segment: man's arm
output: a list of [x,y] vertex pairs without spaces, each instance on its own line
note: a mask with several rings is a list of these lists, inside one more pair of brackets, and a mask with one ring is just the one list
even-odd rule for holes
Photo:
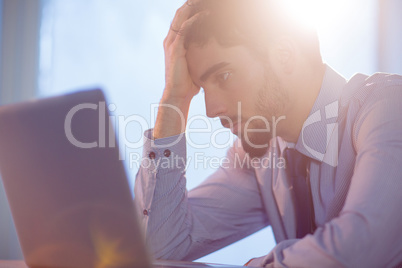
[[158,112],[153,133],[154,138],[158,139],[177,135],[185,131],[188,112],[192,98],[199,92],[200,88],[194,84],[190,76],[187,64],[186,57],[187,52],[184,46],[184,36],[190,26],[201,16],[206,16],[205,11],[191,16],[192,10],[188,4],[184,4],[181,8],[178,9],[172,23],[167,36],[164,41],[165,63],[165,87]]
[[338,217],[317,229],[313,235],[309,235],[302,239],[287,240],[278,244],[269,255],[251,261],[250,266],[268,265],[265,267],[394,267],[402,262],[402,237],[401,233],[402,219],[402,118],[402,87],[390,87],[380,90],[368,100],[354,126],[356,132],[354,138],[357,155],[354,172],[346,201],[344,206]]
[[[185,3],[177,12],[164,42],[165,58],[165,89],[161,101],[154,130],[146,132],[143,161],[135,182],[135,201],[137,208],[141,213],[141,223],[146,231],[146,241],[156,258],[184,260],[193,260],[221,248],[242,238],[266,226],[268,222],[264,213],[254,173],[250,170],[238,169],[232,166],[221,168],[201,185],[188,193],[186,187],[185,167],[187,162],[186,157],[186,142],[184,136],[189,105],[194,95],[198,93],[200,88],[193,83],[188,70],[184,45],[184,35],[191,24],[206,13],[202,12],[191,16],[191,7]],[[236,149],[232,147],[227,156],[233,161]]]
[[[241,168],[239,164],[245,155],[241,148],[234,146],[228,152],[226,164],[220,168],[199,186],[190,192],[186,191],[185,162],[185,143],[184,136],[176,136],[165,139],[157,140],[172,144],[177,137],[181,140],[176,144],[167,147],[171,153],[169,157],[164,156],[165,147],[159,143],[152,147],[148,138],[144,150],[144,162],[137,176],[135,184],[135,202],[140,215],[140,221],[146,231],[146,242],[157,259],[193,260],[217,250],[249,235],[268,225],[268,220],[263,207],[262,201],[253,169]],[[150,152],[155,153],[154,161],[146,160]],[[172,160],[173,166],[161,164],[168,159]],[[179,160],[176,167],[176,155]]]

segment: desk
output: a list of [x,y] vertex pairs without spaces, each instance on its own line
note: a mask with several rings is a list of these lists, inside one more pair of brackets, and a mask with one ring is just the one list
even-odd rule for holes
[[[214,268],[234,268],[245,267],[243,266],[224,265],[218,264],[201,263],[191,262],[178,261],[162,260],[157,260],[155,261],[154,262],[154,268],[204,268],[209,267]],[[29,268],[25,263],[24,261],[1,261],[0,259],[0,268]]]
[[0,261],[0,268],[28,268],[28,266],[26,266],[25,262],[21,261]]

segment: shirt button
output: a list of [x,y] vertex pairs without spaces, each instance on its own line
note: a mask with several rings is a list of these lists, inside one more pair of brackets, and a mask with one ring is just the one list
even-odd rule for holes
[[143,215],[148,216],[148,210],[146,209],[143,210]]
[[156,155],[154,152],[150,152],[148,156],[150,159],[155,159]]
[[167,148],[164,152],[164,156],[167,157],[169,157],[171,155],[171,151],[168,149]]

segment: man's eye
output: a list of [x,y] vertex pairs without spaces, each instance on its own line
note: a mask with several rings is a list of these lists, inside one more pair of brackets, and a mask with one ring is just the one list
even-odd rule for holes
[[227,81],[231,75],[231,74],[230,72],[226,72],[224,73],[223,73],[219,75],[219,79],[222,81]]

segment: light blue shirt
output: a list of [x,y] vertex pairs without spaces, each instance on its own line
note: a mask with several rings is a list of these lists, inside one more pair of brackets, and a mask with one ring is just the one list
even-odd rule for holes
[[[275,248],[264,256],[255,259],[248,265],[272,267],[392,267],[402,263],[402,77],[397,75],[377,74],[370,77],[358,73],[349,82],[328,66],[320,92],[296,144],[288,144],[279,137],[272,139],[269,151],[262,157],[265,161],[250,160],[241,147],[240,142],[236,142],[227,153],[227,160],[219,169],[196,188],[187,193],[185,172],[186,158],[186,143],[184,134],[152,141],[152,130],[145,132],[144,158],[135,183],[135,203],[141,213],[140,220],[146,232],[147,243],[156,258],[183,260],[193,260],[217,250],[253,233],[268,225],[272,226],[277,244]],[[310,158],[310,180],[317,230],[301,239],[296,239],[295,213],[287,182],[285,169],[281,162],[283,150],[292,146]]]

